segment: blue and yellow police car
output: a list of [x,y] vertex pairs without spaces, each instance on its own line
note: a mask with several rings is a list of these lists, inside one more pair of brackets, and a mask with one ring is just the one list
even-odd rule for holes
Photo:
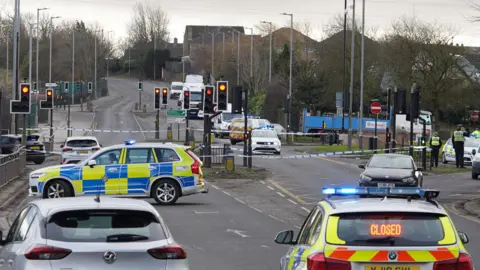
[[154,198],[158,204],[174,204],[179,197],[201,193],[208,193],[208,184],[204,179],[201,167],[202,163],[199,158],[189,147],[170,143],[137,143],[130,139],[123,144],[106,147],[77,164],[46,167],[30,173],[29,178],[29,195],[47,199],[51,198],[70,197],[84,195],[107,195],[131,197],[149,197]]
[[[426,270],[455,269],[474,270],[472,258],[463,245],[469,242],[467,234],[457,231],[447,212],[434,199],[439,195],[438,191],[412,187],[404,188],[390,188],[362,187],[360,188],[325,188],[322,192],[328,196],[316,205],[307,217],[296,238],[292,230],[279,232],[275,239],[275,243],[290,245],[288,252],[281,258],[281,269],[321,270],[325,269],[348,270],[352,269],[373,270]],[[332,201],[331,196],[347,196],[350,195],[361,195],[367,198],[346,198]]]

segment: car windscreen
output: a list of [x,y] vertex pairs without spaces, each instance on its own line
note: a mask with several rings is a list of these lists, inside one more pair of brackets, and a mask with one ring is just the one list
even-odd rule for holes
[[477,148],[480,146],[480,140],[478,139],[467,139],[466,138],[464,147],[468,147]]
[[27,137],[27,141],[38,141],[40,137],[40,135],[28,135]]
[[413,165],[410,157],[408,156],[400,156],[394,155],[396,156],[382,155],[376,155],[378,156],[373,156],[369,162],[368,161],[367,167],[372,168],[398,169],[412,169]]
[[234,119],[237,118],[241,118],[244,116],[241,114],[237,114],[227,113],[223,113],[222,115],[224,123],[225,122],[230,122]]
[[69,242],[120,242],[143,241],[155,241],[162,240],[166,238],[164,230],[157,217],[151,213],[146,211],[107,209],[97,209],[93,210],[75,210],[59,212],[52,215],[47,222],[46,229],[42,231],[42,237],[51,240]]
[[193,101],[200,101],[202,100],[202,96],[201,92],[190,92],[190,100]]
[[252,138],[256,137],[271,138],[276,138],[277,136],[275,132],[271,130],[254,130],[252,133]]
[[172,85],[171,88],[173,90],[183,90],[183,85]]
[[10,137],[2,136],[0,138],[0,143],[5,144],[9,144],[14,143],[14,139]]
[[89,139],[81,139],[77,140],[68,140],[66,146],[69,147],[76,147],[74,148],[81,147],[93,147],[97,146],[97,142],[95,140]]
[[429,246],[450,245],[455,243],[456,239],[448,217],[435,214],[423,213],[390,213],[386,212],[370,213],[360,213],[348,213],[330,216],[328,221],[327,230],[327,242],[331,244],[354,246]]

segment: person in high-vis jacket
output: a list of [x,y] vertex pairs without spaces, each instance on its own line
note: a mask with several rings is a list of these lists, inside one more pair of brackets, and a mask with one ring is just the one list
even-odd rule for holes
[[464,130],[462,130],[462,126],[460,123],[457,127],[457,129],[453,132],[452,141],[455,151],[456,163],[456,167],[459,168],[465,168],[464,165],[464,151],[465,135],[466,135]]
[[438,160],[440,148],[442,144],[442,142],[439,136],[438,137],[438,132],[434,132],[432,138],[431,136],[429,144],[432,150],[431,151],[431,158],[432,166],[438,167]]
[[479,128],[475,128],[474,132],[471,133],[473,134],[469,135],[474,138],[480,139],[480,130]]

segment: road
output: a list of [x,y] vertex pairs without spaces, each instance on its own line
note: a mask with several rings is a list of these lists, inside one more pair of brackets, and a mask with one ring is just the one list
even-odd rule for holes
[[[267,181],[223,181],[214,183],[210,193],[180,199],[176,206],[156,207],[168,224],[175,238],[187,248],[192,266],[196,269],[276,269],[279,265],[279,258],[286,252],[287,247],[275,245],[272,240],[276,232],[285,229],[298,229],[310,208],[320,200],[322,187],[328,185],[356,185],[360,171],[353,160],[326,158],[277,159],[254,158],[253,162],[254,166],[267,168],[272,171],[273,177]],[[465,214],[459,204],[459,200],[477,196],[480,189],[480,181],[471,181],[467,173],[453,176],[425,176],[425,186],[441,189],[440,201],[448,210],[458,230],[465,232],[470,237],[470,243],[466,245],[476,262],[476,267],[480,269],[480,243],[479,220]],[[137,81],[124,79],[109,79],[110,91],[116,91],[121,97],[98,106],[95,118],[97,129],[132,130],[142,130],[146,131],[154,129],[155,114],[135,114],[131,112],[138,100]],[[128,139],[142,140],[153,137],[154,133],[113,133],[94,133],[104,146],[123,142]],[[149,82],[144,82],[143,103],[147,102],[151,109],[154,85]],[[282,156],[298,155],[293,149],[283,147]],[[202,129],[203,121],[190,121],[190,127]],[[168,126],[163,115],[160,124],[160,130],[166,130]],[[176,101],[170,101],[168,107],[176,108]],[[228,143],[228,140],[214,139],[218,143]],[[160,137],[166,139],[166,131]],[[178,137],[174,130],[174,138]]]

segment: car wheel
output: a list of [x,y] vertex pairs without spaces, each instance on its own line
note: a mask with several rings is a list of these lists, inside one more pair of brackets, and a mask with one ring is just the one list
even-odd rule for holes
[[46,160],[42,159],[37,159],[33,161],[34,163],[38,165],[39,164],[41,164]]
[[169,179],[166,179],[158,181],[154,184],[152,191],[152,196],[158,204],[163,205],[171,205],[175,203],[178,199],[180,196],[180,188],[178,184],[178,183],[173,180]]
[[478,178],[478,174],[472,171],[472,175],[471,173],[472,177],[472,179],[475,180],[479,179]]
[[65,181],[61,180],[53,180],[48,183],[48,184],[44,193],[44,199],[62,198],[65,197],[73,197],[73,191],[71,188]]
[[234,140],[230,140],[231,144],[232,145],[236,145],[237,142]]
[[274,155],[281,155],[281,152],[279,151],[274,153],[276,154]]
[[442,154],[442,162],[443,164],[447,164],[449,162],[446,160],[446,156],[444,152]]

